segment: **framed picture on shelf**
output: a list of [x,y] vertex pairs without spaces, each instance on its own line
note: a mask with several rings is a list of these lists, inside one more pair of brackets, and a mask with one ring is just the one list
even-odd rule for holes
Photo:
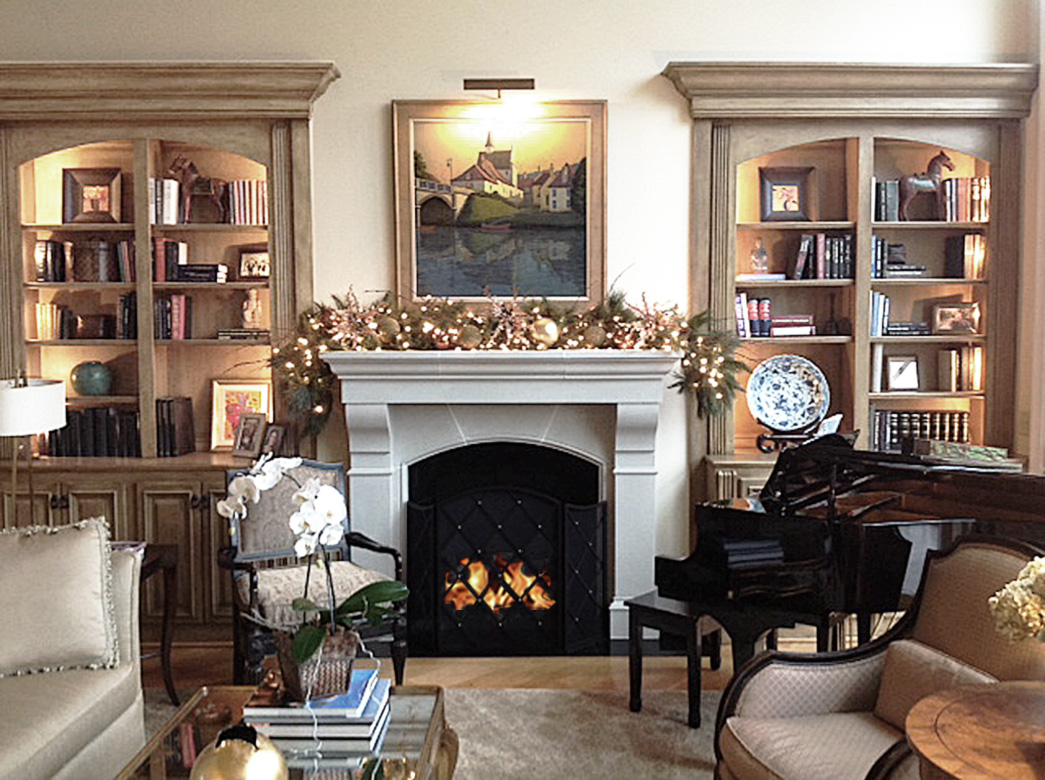
[[814,167],[774,167],[772,168],[759,168],[760,182],[760,201],[761,221],[808,221],[814,218],[812,212],[812,195],[810,181]]
[[888,356],[887,361],[887,386],[889,391],[916,391],[920,389],[918,365],[917,356]]
[[980,309],[978,302],[971,303],[959,303],[937,304],[933,306],[933,313],[932,330],[933,334],[979,334]]
[[565,299],[578,306],[601,302],[604,292],[606,137],[606,101],[565,101],[536,104],[523,116],[505,116],[505,104],[473,101],[393,101],[394,170],[398,291],[409,302],[429,295],[486,301],[493,297]]
[[260,247],[245,247],[240,251],[238,277],[243,280],[266,279],[270,276],[270,261],[268,247],[262,246]]
[[239,421],[235,431],[235,438],[232,451],[232,455],[256,458],[261,451],[263,445],[266,417],[264,413],[243,412],[239,416]]
[[119,222],[121,215],[121,184],[122,176],[120,168],[65,168],[63,172],[63,223],[104,222]]
[[285,426],[281,424],[270,424],[265,430],[260,452],[260,454],[271,454],[278,457],[282,454],[282,448],[285,435]]
[[236,445],[236,436],[242,415],[251,413],[262,414],[267,420],[271,415],[271,385],[268,381],[254,380],[233,380],[217,379],[212,381],[212,417],[211,450],[230,450]]

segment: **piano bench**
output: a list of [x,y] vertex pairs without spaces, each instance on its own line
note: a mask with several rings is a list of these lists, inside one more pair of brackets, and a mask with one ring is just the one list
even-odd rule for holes
[[629,623],[629,672],[630,688],[629,707],[632,712],[641,711],[642,645],[643,628],[648,627],[683,637],[686,643],[688,683],[688,724],[694,728],[700,727],[701,669],[702,648],[707,648],[703,654],[711,657],[711,669],[718,669],[721,663],[721,630],[717,628],[707,632],[701,631],[700,622],[702,614],[691,607],[688,603],[660,596],[655,590],[623,602],[628,607]]

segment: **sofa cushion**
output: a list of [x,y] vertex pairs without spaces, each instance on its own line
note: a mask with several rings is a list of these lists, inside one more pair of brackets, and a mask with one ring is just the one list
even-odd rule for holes
[[925,644],[912,640],[898,640],[892,642],[888,647],[876,704],[874,710],[875,715],[899,729],[903,729],[907,713],[919,700],[938,691],[964,684],[996,682],[996,678]]
[[29,673],[77,668],[109,668],[117,663],[118,653],[108,540],[108,528],[104,518],[94,518],[63,526],[51,527],[37,526],[0,532],[0,622],[6,636],[0,646],[0,677]]
[[[80,669],[48,674],[21,675],[0,680],[0,712],[4,713],[3,726],[0,730],[0,777],[15,777],[25,780],[53,777],[114,721],[127,712],[141,694],[139,669],[136,664],[126,663],[111,669],[92,670]],[[131,756],[120,756],[112,768],[114,775],[121,763]]]
[[719,745],[730,776],[747,780],[766,778],[770,780],[839,780],[843,778],[863,778],[878,758],[896,742],[904,737],[903,733],[868,712],[849,712],[786,718],[758,718],[734,716],[727,720],[719,736]]
[[[293,609],[292,602],[304,595],[306,565],[277,568],[258,569],[258,615],[271,623],[293,625],[300,622],[302,613]],[[338,604],[369,583],[389,579],[381,573],[361,567],[349,561],[332,561],[330,566],[336,596]],[[309,581],[308,598],[319,605],[326,606],[328,602],[327,578],[324,571],[313,566]],[[236,578],[241,603],[249,603],[249,578],[244,574]]]

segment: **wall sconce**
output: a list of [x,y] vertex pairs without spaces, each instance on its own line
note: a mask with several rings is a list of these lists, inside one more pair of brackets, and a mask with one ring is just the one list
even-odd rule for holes
[[463,82],[465,90],[497,90],[497,99],[500,100],[502,90],[531,90],[535,89],[535,80],[531,78],[504,78],[500,79],[488,78],[481,78],[469,79],[465,78]]

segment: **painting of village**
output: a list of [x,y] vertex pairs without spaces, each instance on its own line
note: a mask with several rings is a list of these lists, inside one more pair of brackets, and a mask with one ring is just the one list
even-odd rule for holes
[[533,121],[510,127],[490,127],[487,122],[463,120],[419,120],[413,123],[413,162],[416,294],[461,297],[506,296],[565,298],[585,297],[588,273],[587,245],[588,165],[590,128],[585,118]]

